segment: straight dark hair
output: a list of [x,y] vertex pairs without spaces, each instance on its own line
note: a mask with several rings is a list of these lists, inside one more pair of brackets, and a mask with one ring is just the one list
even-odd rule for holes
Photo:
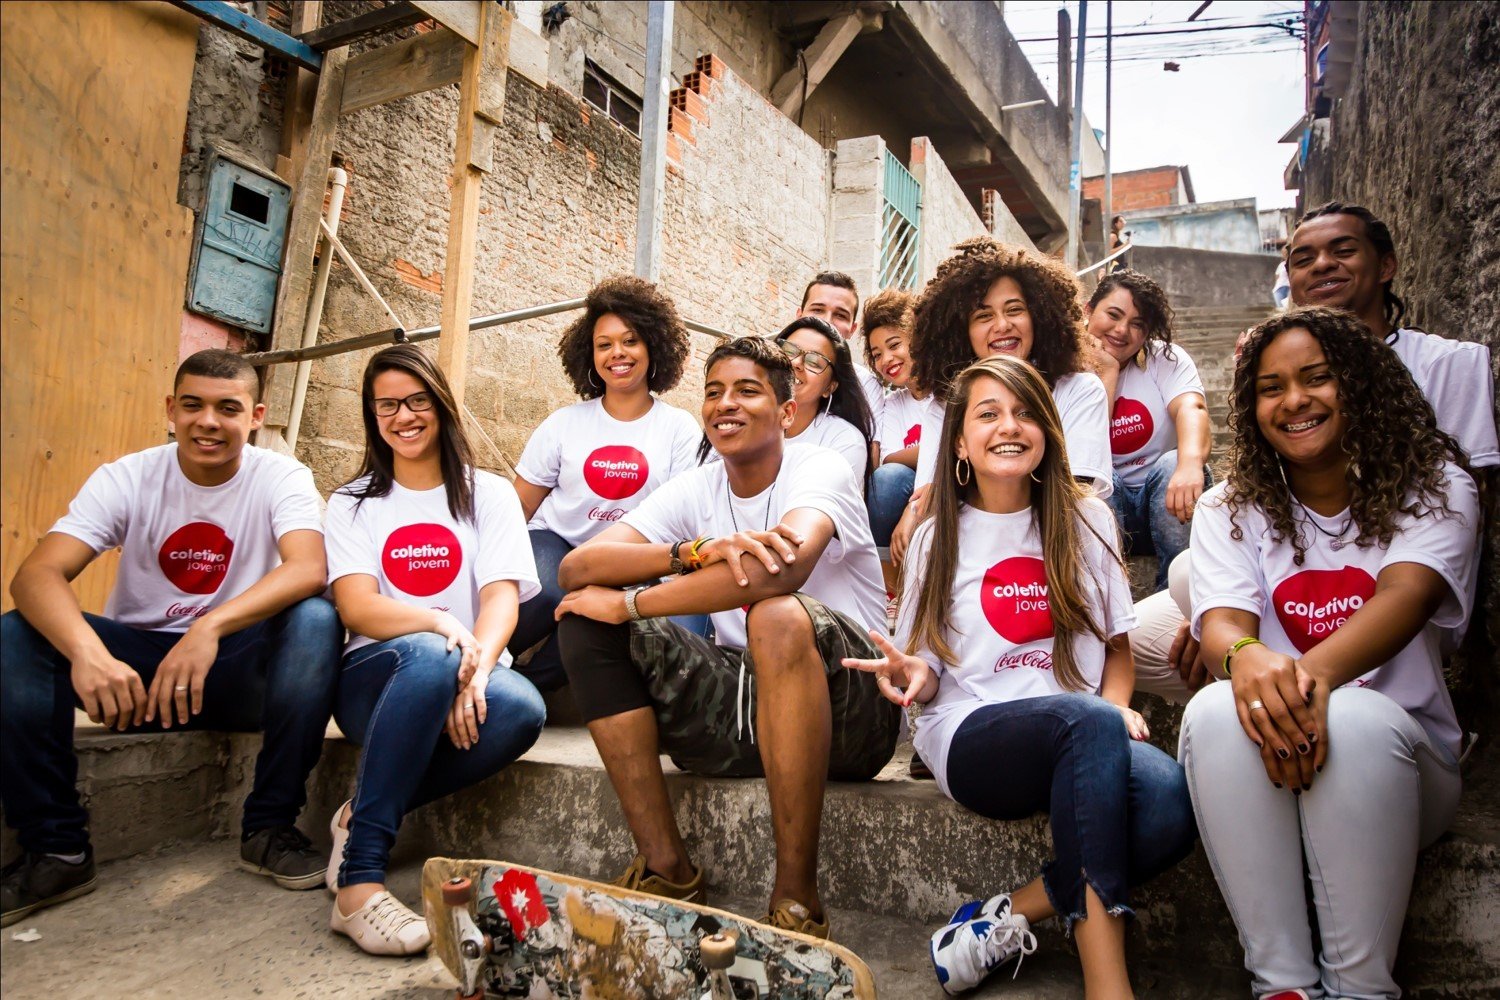
[[367,363],[362,382],[361,403],[365,440],[365,450],[360,471],[355,480],[338,491],[362,500],[389,496],[394,482],[393,450],[381,435],[373,407],[375,379],[383,372],[400,371],[415,377],[433,398],[434,409],[439,415],[438,427],[441,467],[449,511],[456,520],[474,522],[474,470],[472,454],[449,383],[434,361],[418,347],[408,342],[382,349]]
[[[794,333],[803,329],[812,330],[828,340],[833,349],[833,373],[837,387],[829,397],[826,412],[847,421],[860,432],[868,452],[875,433],[874,421],[853,361],[852,351],[847,340],[829,323],[819,317],[805,316],[792,321],[774,337],[777,348]],[[870,462],[866,461],[865,493],[867,493],[871,475]]]

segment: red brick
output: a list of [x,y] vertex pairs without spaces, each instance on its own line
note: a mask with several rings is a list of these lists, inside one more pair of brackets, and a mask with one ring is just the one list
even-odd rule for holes
[[441,294],[443,287],[443,271],[435,270],[428,274],[424,274],[420,268],[403,259],[397,258],[394,262],[393,266],[397,276],[401,281],[418,288],[435,293]]
[[672,107],[669,111],[669,131],[690,144],[695,144],[691,119],[682,111]]
[[716,79],[723,79],[728,73],[727,66],[713,54],[706,54],[698,57],[695,63],[695,70]]

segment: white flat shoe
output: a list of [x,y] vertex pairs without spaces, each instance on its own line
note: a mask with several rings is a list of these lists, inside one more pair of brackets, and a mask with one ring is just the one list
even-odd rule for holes
[[329,861],[325,876],[325,883],[329,891],[336,893],[338,888],[338,874],[344,859],[345,848],[349,835],[348,829],[340,825],[340,821],[345,811],[353,805],[351,799],[334,811],[330,826],[332,845]]
[[365,952],[376,955],[412,955],[424,951],[431,940],[425,920],[408,908],[386,890],[375,893],[359,910],[347,916],[341,913],[337,901],[333,903],[330,926],[333,931],[349,937]]

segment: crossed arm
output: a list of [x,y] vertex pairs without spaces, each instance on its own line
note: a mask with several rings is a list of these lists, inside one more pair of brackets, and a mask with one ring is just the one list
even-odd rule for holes
[[277,541],[281,564],[242,593],[195,620],[160,663],[148,692],[134,669],[113,657],[87,622],[70,584],[98,555],[82,540],[63,533],[49,533],[28,556],[12,580],[11,591],[19,613],[70,661],[73,686],[91,720],[119,730],[159,719],[164,729],[173,725],[173,707],[179,724],[202,711],[204,680],[216,659],[221,638],[266,619],[297,602],[320,593],[326,583],[326,559],[321,532],[305,529],[286,532]]

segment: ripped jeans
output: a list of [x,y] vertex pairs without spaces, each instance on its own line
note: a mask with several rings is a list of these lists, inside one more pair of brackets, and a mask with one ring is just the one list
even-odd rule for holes
[[1041,811],[1049,812],[1054,855],[1040,873],[1049,899],[1068,929],[1086,913],[1086,885],[1091,886],[1110,913],[1129,914],[1129,891],[1175,865],[1190,852],[1198,836],[1183,768],[1157,747],[1130,739],[1118,708],[1093,694],[1062,694],[984,705],[965,718],[954,735],[948,752],[947,775],[952,797],[960,804],[990,819],[1017,820]]

